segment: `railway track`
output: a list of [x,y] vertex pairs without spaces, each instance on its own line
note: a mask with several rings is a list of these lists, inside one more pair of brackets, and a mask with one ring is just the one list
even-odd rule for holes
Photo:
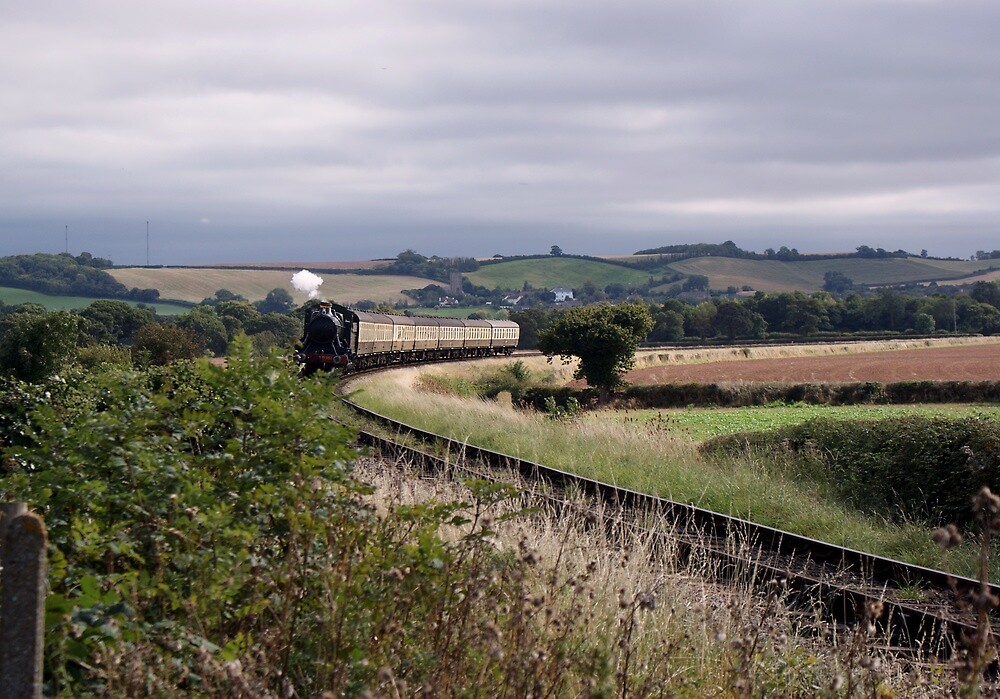
[[[369,421],[384,427],[386,432],[408,436],[424,444],[434,444],[434,454],[369,431],[360,431],[359,442],[395,459],[400,457],[436,470],[454,466],[459,461],[477,477],[500,480],[512,472],[560,506],[570,500],[568,493],[584,495],[650,536],[672,539],[672,549],[683,555],[695,549],[721,562],[720,570],[752,570],[760,584],[785,586],[807,609],[820,609],[829,621],[840,627],[872,622],[888,647],[949,657],[978,632],[977,601],[987,594],[1000,599],[1000,587],[843,547],[692,506],[619,487],[465,443],[401,423],[344,399],[345,404]],[[654,532],[643,526],[649,515],[658,523]],[[989,625],[995,628],[997,615],[992,614]],[[996,631],[990,633],[992,643],[998,643]]]

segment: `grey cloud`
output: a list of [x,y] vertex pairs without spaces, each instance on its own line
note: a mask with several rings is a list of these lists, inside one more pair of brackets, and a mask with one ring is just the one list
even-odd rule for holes
[[61,244],[63,226],[93,230],[94,253],[135,263],[135,222],[155,218],[176,244],[168,262],[198,261],[237,251],[249,259],[303,259],[332,242],[351,257],[387,256],[406,246],[442,255],[522,252],[545,236],[569,251],[612,254],[677,241],[731,239],[746,247],[853,248],[862,243],[959,255],[995,246],[988,233],[1000,210],[999,47],[990,35],[1000,16],[993,3],[908,0],[762,0],[752,3],[636,1],[616,4],[593,0],[383,2],[197,3],[181,0],[157,5],[110,1],[74,5],[40,2],[5,9],[0,36],[11,61],[0,62],[5,102],[0,124],[0,254],[32,250],[46,230]]

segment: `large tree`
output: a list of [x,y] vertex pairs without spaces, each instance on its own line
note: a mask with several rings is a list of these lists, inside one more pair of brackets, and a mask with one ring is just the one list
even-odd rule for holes
[[98,342],[106,342],[130,345],[135,335],[142,326],[155,321],[155,313],[147,308],[137,308],[123,301],[103,299],[99,299],[80,311],[79,315],[88,320],[87,333]]
[[51,374],[72,359],[83,337],[86,320],[65,311],[57,311],[50,313],[19,312],[0,319],[0,374],[9,375],[27,381],[38,381]]
[[574,377],[584,379],[599,390],[601,402],[606,402],[612,389],[620,382],[620,375],[633,367],[637,347],[654,326],[648,307],[639,304],[627,303],[616,305],[604,304],[576,307],[568,310],[555,319],[549,327],[539,333],[539,349],[550,357],[559,354],[565,361],[575,356],[580,361]]
[[762,335],[765,324],[764,319],[758,314],[750,310],[743,304],[733,301],[723,301],[718,305],[716,313],[711,321],[713,328],[720,334],[724,335],[731,341],[738,337]]

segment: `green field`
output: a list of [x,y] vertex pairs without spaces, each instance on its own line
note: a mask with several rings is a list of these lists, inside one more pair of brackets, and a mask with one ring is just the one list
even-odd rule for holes
[[641,286],[648,281],[651,273],[602,262],[565,257],[516,260],[482,266],[479,270],[465,275],[472,283],[491,289],[500,288],[518,290],[522,288],[525,282],[536,288],[552,288],[557,287],[578,288],[588,281],[602,289],[611,283],[620,283],[630,287]]
[[[50,311],[83,309],[97,299],[89,297],[63,296],[54,296],[17,288],[0,287],[0,301],[8,305],[17,305],[25,303],[38,303]],[[146,303],[142,305],[153,308],[158,315],[165,316],[177,315],[191,310],[184,306],[166,303]],[[131,305],[139,305],[135,302],[125,301]]]
[[875,405],[840,406],[797,404],[734,408],[700,408],[645,410],[623,412],[605,411],[588,414],[588,419],[618,423],[644,431],[654,430],[700,442],[718,436],[743,432],[767,431],[821,417],[850,420],[896,418],[906,416],[941,416],[954,417],[977,416],[1000,421],[1000,405]]
[[917,257],[880,259],[842,258],[826,260],[808,260],[796,262],[785,262],[774,260],[752,260],[718,257],[701,257],[670,263],[669,268],[685,275],[703,275],[709,278],[710,287],[714,289],[739,288],[745,285],[766,292],[798,291],[810,292],[822,289],[826,272],[841,272],[858,285],[874,285],[951,280],[967,276],[988,266],[986,261],[959,261],[926,259]]
[[[194,302],[213,297],[218,290],[226,289],[251,301],[263,300],[272,289],[280,288],[289,292],[298,305],[308,300],[307,294],[294,289],[291,284],[292,270],[252,270],[205,268],[119,268],[108,271],[119,282],[130,288],[153,288],[158,290],[162,298]],[[408,299],[400,292],[404,289],[423,288],[429,284],[440,283],[430,279],[408,276],[337,274],[320,274],[323,282],[319,290],[322,298],[349,305],[363,299],[392,303]]]
[[[465,275],[475,284],[489,288],[521,289],[525,281],[536,288],[553,288],[557,286],[578,288],[589,280],[600,289],[615,282],[630,287],[642,286],[651,277],[657,278],[665,274],[679,273],[685,276],[698,275],[708,276],[711,289],[741,288],[747,285],[755,290],[771,292],[794,291],[812,292],[822,289],[825,272],[842,272],[858,285],[874,285],[937,281],[942,282],[963,278],[986,269],[989,262],[927,259],[918,257],[879,259],[845,258],[788,262],[773,260],[755,260],[721,257],[704,257],[681,260],[646,270],[632,269],[618,265],[568,257],[550,257],[513,260],[483,266],[477,271]],[[644,258],[620,258],[625,261]]]

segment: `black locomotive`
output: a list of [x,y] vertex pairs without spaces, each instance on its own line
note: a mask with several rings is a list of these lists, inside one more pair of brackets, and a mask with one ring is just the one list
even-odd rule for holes
[[516,347],[519,337],[519,325],[508,320],[470,320],[375,313],[357,310],[327,302],[323,302],[308,311],[305,319],[303,336],[295,355],[305,375],[320,370],[366,368],[431,360],[510,355]]
[[318,370],[330,371],[335,368],[347,368],[350,364],[350,358],[346,350],[343,315],[334,311],[331,303],[323,302],[306,312],[303,335],[295,353],[295,359],[302,367],[303,374],[311,374]]

